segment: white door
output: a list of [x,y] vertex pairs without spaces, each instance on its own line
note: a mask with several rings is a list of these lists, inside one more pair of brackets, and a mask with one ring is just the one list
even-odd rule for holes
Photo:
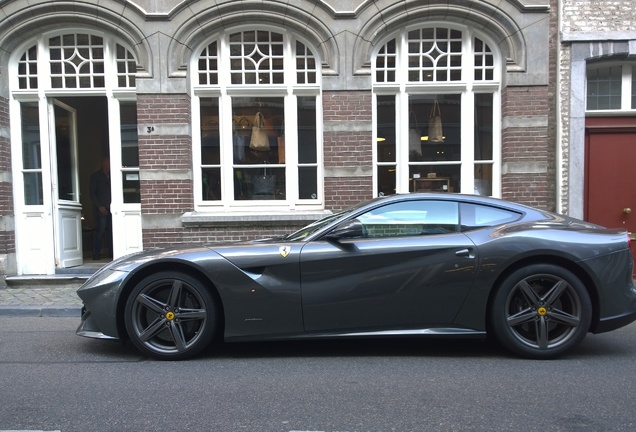
[[137,121],[137,106],[135,100],[122,100],[108,99],[109,118],[111,127],[109,131],[112,193],[111,209],[112,217],[113,245],[113,257],[117,258],[135,252],[143,251],[140,194],[139,159]]
[[49,126],[51,141],[51,176],[56,267],[63,268],[77,266],[83,264],[82,247],[82,208],[79,195],[79,181],[77,161],[77,135],[76,112],[73,108],[53,98],[49,103]]

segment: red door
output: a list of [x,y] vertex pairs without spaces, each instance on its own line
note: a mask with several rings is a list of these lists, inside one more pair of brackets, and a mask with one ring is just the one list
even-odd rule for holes
[[[587,118],[586,123],[586,149],[585,220],[612,228],[623,228],[632,233],[632,237],[636,236],[636,118]],[[636,260],[636,240],[632,240],[632,253]]]

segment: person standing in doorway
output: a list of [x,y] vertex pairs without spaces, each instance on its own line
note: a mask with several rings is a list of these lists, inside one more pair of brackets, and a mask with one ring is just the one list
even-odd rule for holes
[[[110,161],[108,157],[103,157],[100,169],[92,174],[90,180],[90,196],[94,209],[96,228],[95,238],[93,244],[93,260],[99,260],[101,257],[101,252],[106,232],[111,232],[111,219],[110,206],[111,202]],[[108,242],[110,248],[110,238]]]

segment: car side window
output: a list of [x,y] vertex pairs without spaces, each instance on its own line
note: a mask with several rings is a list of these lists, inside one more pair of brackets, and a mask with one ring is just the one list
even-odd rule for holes
[[490,227],[516,221],[521,217],[521,214],[505,209],[477,204],[467,203],[460,203],[461,229],[464,232],[486,227]]
[[391,204],[380,207],[358,216],[357,218],[364,226],[366,238],[380,238],[442,234],[458,232],[459,228],[459,216],[458,203],[450,201],[417,200]]

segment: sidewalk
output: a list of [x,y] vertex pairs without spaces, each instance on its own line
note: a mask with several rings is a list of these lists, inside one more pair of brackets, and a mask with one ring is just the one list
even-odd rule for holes
[[4,281],[0,279],[0,317],[14,316],[19,317],[75,317],[79,318],[81,314],[82,302],[76,293],[77,289],[93,274],[101,267],[111,262],[111,258],[105,258],[99,261],[85,261],[82,265],[64,269],[58,269],[54,275],[8,276]]
[[82,281],[69,284],[59,284],[42,281],[36,285],[30,284],[23,286],[0,288],[0,317],[75,317],[80,318],[82,303],[76,292]]

